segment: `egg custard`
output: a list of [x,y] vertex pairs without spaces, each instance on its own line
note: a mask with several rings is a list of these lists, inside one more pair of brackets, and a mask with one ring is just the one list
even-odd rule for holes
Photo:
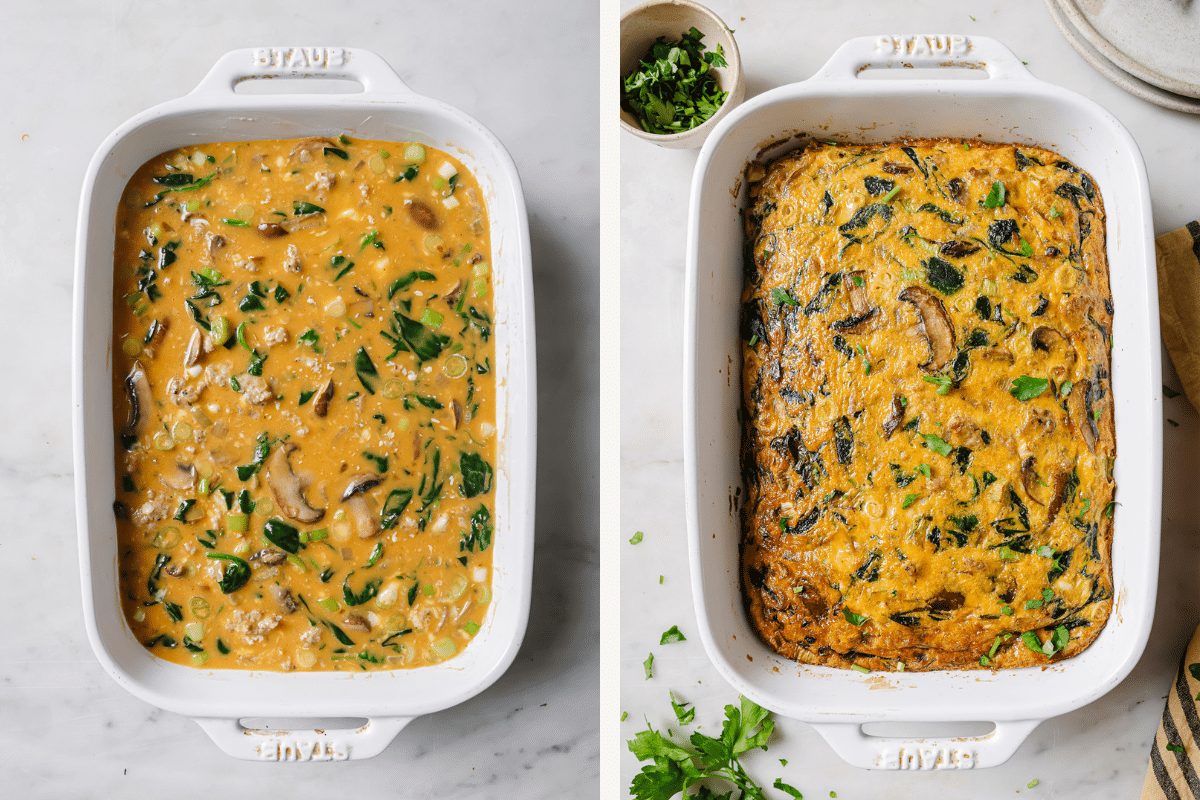
[[866,670],[996,669],[1042,665],[1078,654],[1098,636],[1113,609],[1111,555],[1115,445],[1110,363],[1113,310],[1105,254],[1105,218],[1099,189],[1080,168],[1042,148],[959,140],[918,140],[863,146],[813,142],[765,166],[751,165],[745,285],[741,318],[743,427],[742,581],[747,612],[757,633],[779,654],[805,663]]
[[130,630],[156,656],[193,667],[268,670],[378,670],[440,663],[464,651],[484,623],[491,597],[495,438],[490,252],[487,218],[476,181],[452,156],[419,144],[357,140],[343,137],[193,145],[161,154],[138,169],[124,192],[117,218],[113,299],[115,475],[121,601]]

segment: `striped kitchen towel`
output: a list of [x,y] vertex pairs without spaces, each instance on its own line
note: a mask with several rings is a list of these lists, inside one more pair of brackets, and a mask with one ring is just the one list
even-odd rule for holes
[[1194,408],[1200,410],[1200,222],[1190,222],[1184,227],[1157,237],[1156,242],[1161,331],[1165,343],[1182,384],[1184,392]]
[[1200,731],[1200,712],[1197,705],[1197,696],[1200,692],[1200,628],[1198,628],[1189,645],[1169,694],[1159,727],[1152,746],[1149,765],[1141,796],[1142,800],[1195,800],[1200,797],[1200,752],[1197,742]]

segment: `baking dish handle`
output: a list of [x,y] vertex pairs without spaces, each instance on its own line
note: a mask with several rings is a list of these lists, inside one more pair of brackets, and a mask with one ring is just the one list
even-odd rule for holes
[[881,770],[918,770],[983,768],[997,766],[1007,761],[1042,720],[994,722],[994,731],[981,736],[911,738],[878,737],[866,734],[858,723],[813,723],[814,728],[843,760],[856,767]]
[[238,719],[218,718],[193,718],[225,754],[244,760],[259,761],[339,761],[370,758],[380,754],[414,717],[369,718],[367,724],[357,729],[327,730],[314,729],[272,730],[245,728]]
[[323,47],[260,47],[235,50],[223,55],[191,94],[195,95],[234,94],[237,83],[251,79],[335,79],[356,81],[364,87],[364,95],[412,95],[412,91],[385,60],[374,52],[357,48]]
[[839,80],[856,79],[863,70],[870,68],[921,68],[925,69],[946,68],[972,68],[986,70],[990,79],[1009,79],[1036,80],[1012,51],[997,40],[986,37],[959,35],[881,35],[850,39],[839,48],[814,78]]

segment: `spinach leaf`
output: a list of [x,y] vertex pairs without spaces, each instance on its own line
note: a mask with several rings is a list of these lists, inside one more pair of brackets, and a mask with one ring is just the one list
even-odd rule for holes
[[315,213],[324,213],[325,209],[312,203],[306,202],[293,201],[294,216],[300,216]]
[[355,370],[360,382],[368,393],[372,395],[375,393],[374,384],[378,377],[378,373],[374,364],[364,346],[355,353],[354,364]]
[[483,552],[490,546],[493,529],[490,513],[486,506],[480,505],[471,517],[470,524],[470,534],[464,533],[459,544],[460,552],[464,551],[474,552],[477,546],[479,552]]
[[393,320],[390,331],[380,331],[383,337],[393,344],[395,350],[386,358],[390,360],[398,352],[406,351],[414,353],[420,363],[436,358],[451,340],[448,335],[438,334],[421,323],[397,311],[393,311]]
[[293,554],[297,553],[301,546],[298,529],[277,518],[273,518],[264,523],[263,536],[274,545],[287,552]]
[[270,451],[271,443],[267,434],[264,430],[257,438],[257,443],[253,455],[253,460],[250,464],[238,466],[236,469],[239,480],[245,481],[258,472]]
[[362,456],[374,464],[379,474],[383,474],[387,473],[389,465],[389,461],[388,457],[374,454],[367,451],[363,451]]
[[394,489],[389,494],[383,505],[381,527],[385,529],[389,529],[395,526],[401,515],[414,497],[414,491],[410,489]]
[[413,271],[399,278],[398,278],[389,285],[387,297],[390,301],[397,292],[407,290],[416,280],[432,281],[436,281],[436,276],[432,273],[425,271]]
[[956,293],[962,288],[965,282],[963,273],[948,262],[936,257],[932,257],[923,263],[926,269],[928,283],[933,287],[945,295],[950,296]]
[[251,575],[251,569],[248,563],[237,556],[223,553],[206,553],[207,558],[225,561],[229,564],[224,568],[222,577],[217,584],[223,593],[229,594],[242,588],[248,581]]
[[350,587],[348,581],[353,572],[352,570],[344,579],[342,587],[344,600],[348,606],[358,606],[364,604],[376,596],[382,580],[378,578],[368,580],[361,592],[355,593]]
[[460,470],[463,480],[460,488],[463,496],[470,498],[490,491],[492,486],[493,470],[490,464],[479,455],[474,453],[464,452],[460,458]]

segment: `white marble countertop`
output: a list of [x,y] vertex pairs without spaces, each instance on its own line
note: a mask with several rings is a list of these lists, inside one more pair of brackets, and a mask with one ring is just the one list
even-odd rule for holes
[[[3,3],[0,39],[8,72],[0,88],[0,137],[8,155],[0,180],[0,324],[9,343],[0,356],[8,389],[0,400],[5,445],[0,456],[0,502],[6,522],[0,541],[0,770],[3,797],[290,797],[343,795],[418,798],[555,798],[597,793],[599,764],[595,709],[598,703],[597,342],[598,193],[595,4],[536,0],[518,5],[464,2],[334,4],[305,0],[282,4],[64,0],[56,3]],[[376,759],[339,764],[255,765],[227,758],[191,720],[147,706],[109,679],[92,654],[83,627],[73,495],[70,411],[71,303],[75,217],[84,170],[98,144],[119,124],[148,107],[191,91],[221,54],[236,48],[281,45],[353,46],[373,50],[389,62],[414,91],[458,106],[490,128],[509,149],[521,175],[530,219],[536,307],[540,397],[537,530],[532,609],[527,634],[515,663],[493,687],[460,706],[416,720]]]
[[[688,192],[697,151],[670,151],[621,135],[622,368],[621,677],[622,739],[629,739],[649,721],[657,729],[677,729],[667,692],[696,705],[701,729],[716,735],[725,703],[736,703],[736,694],[709,663],[697,633],[688,571],[683,492],[681,408],[684,247]],[[1107,695],[1084,708],[1041,724],[1006,765],[985,771],[924,773],[863,771],[846,765],[808,724],[780,718],[768,753],[755,752],[744,761],[772,798],[784,795],[769,788],[777,776],[810,797],[867,798],[993,798],[1021,796],[1092,799],[1137,797],[1144,779],[1150,744],[1186,641],[1200,620],[1196,599],[1200,499],[1195,490],[1200,472],[1197,415],[1182,397],[1163,401],[1165,421],[1162,550],[1156,614],[1149,644],[1135,671]],[[854,36],[918,33],[986,35],[1009,45],[1036,76],[1097,100],[1132,131],[1147,164],[1157,234],[1200,217],[1200,118],[1167,111],[1129,96],[1094,71],[1063,39],[1041,3],[938,0],[902,4],[879,0],[818,4],[771,0],[712,0],[706,3],[734,29],[747,79],[747,97],[813,75],[841,43]],[[625,788],[640,764],[622,747],[621,780]],[[676,624],[689,640],[660,646],[659,636]],[[1164,382],[1179,387],[1164,349]],[[655,677],[646,681],[642,664],[652,651]],[[626,542],[637,530],[645,533],[640,545]]]

